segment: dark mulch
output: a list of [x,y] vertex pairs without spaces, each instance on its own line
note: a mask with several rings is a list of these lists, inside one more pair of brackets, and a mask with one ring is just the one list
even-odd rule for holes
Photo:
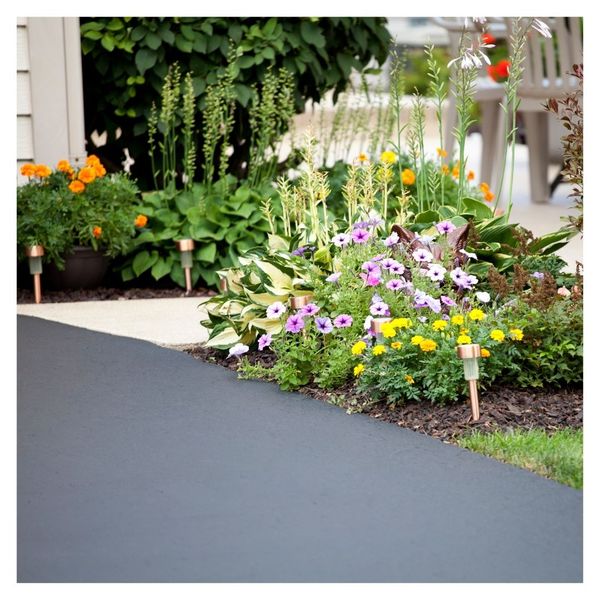
[[[131,288],[99,287],[94,289],[66,290],[42,290],[42,303],[78,302],[83,301],[108,300],[149,299],[158,298],[198,297],[216,294],[213,290],[209,290],[200,287],[193,290],[189,295],[181,288]],[[33,290],[18,288],[17,293],[17,304],[34,303]]]
[[[480,394],[480,420],[475,423],[471,421],[471,413],[468,401],[442,406],[426,402],[410,402],[404,405],[394,407],[381,402],[371,402],[369,398],[357,392],[353,384],[349,383],[331,392],[321,389],[314,385],[303,386],[299,391],[317,399],[335,404],[351,412],[363,412],[374,418],[382,420],[432,436],[451,444],[458,436],[477,430],[487,432],[498,430],[503,431],[520,428],[540,428],[550,433],[566,427],[581,428],[583,423],[583,390],[579,388],[547,389],[522,389],[496,385]],[[197,359],[218,364],[235,371],[238,363],[237,359],[226,359],[226,353],[199,345],[184,348],[186,352]],[[261,353],[255,352],[247,355],[250,362],[272,367],[274,355],[267,352]]]

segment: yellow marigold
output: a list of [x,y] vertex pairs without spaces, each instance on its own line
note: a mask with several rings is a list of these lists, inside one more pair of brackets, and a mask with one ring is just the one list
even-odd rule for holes
[[97,164],[100,164],[100,160],[96,155],[92,154],[93,155],[89,155],[86,159],[86,165],[91,166],[93,166]]
[[432,328],[437,331],[439,331],[443,330],[448,326],[448,322],[442,319],[438,319],[432,323]]
[[354,376],[357,377],[365,370],[365,367],[363,363],[358,363],[354,368]]
[[489,350],[484,348],[481,348],[481,356],[482,358],[486,358],[490,357],[491,354]]
[[475,179],[475,175],[474,171],[470,170],[469,171],[467,175],[467,180],[471,181]]
[[31,163],[27,163],[22,166],[20,171],[22,175],[27,177],[31,177],[35,175],[35,165]]
[[429,352],[434,351],[437,347],[437,345],[435,341],[430,339],[424,339],[424,340],[420,342],[419,346],[422,351],[425,352]]
[[413,385],[415,382],[414,378],[410,375],[405,375],[405,380],[409,385]]
[[58,170],[65,173],[69,173],[73,170],[68,160],[60,160],[57,164],[57,170]]
[[391,325],[395,328],[401,329],[406,328],[408,328],[412,326],[412,321],[408,318],[396,318],[391,321]]
[[414,172],[410,169],[407,168],[402,171],[401,175],[402,183],[405,185],[412,185],[414,184],[416,180],[416,176]]
[[460,168],[457,164],[452,170],[452,175],[454,178],[458,178],[460,174]]
[[93,166],[88,166],[81,169],[78,174],[78,179],[84,183],[87,184],[91,183],[97,177],[95,169]]
[[426,339],[419,335],[416,335],[411,338],[411,344],[415,345],[419,345],[424,339]]
[[44,178],[49,176],[52,172],[52,171],[47,165],[39,164],[35,166],[35,176],[40,178]]
[[135,219],[134,224],[135,226],[140,228],[144,227],[147,223],[148,219],[145,215],[141,214],[139,214]]
[[106,170],[104,166],[99,162],[98,163],[93,165],[94,170],[97,177],[102,177],[106,174]]
[[396,331],[396,330],[390,322],[386,323],[384,323],[381,327],[381,331],[384,337],[387,338],[391,338],[395,336],[397,332]]
[[401,343],[403,342],[396,341],[391,343],[391,348],[396,349],[401,349],[403,344]]
[[85,189],[85,184],[78,180],[75,180],[70,183],[68,187],[71,192],[75,193],[82,193]]
[[492,202],[495,198],[495,194],[490,191],[484,193],[484,200],[487,202]]
[[451,317],[451,323],[455,325],[459,325],[459,326],[464,324],[464,317],[461,315],[455,315]]
[[363,340],[357,342],[352,346],[351,351],[353,355],[361,355],[364,351],[366,349],[367,345]]
[[450,173],[450,169],[449,169],[448,165],[444,164],[441,168],[441,171],[443,175],[447,175]]
[[495,329],[490,332],[490,338],[496,341],[500,342],[504,341],[505,337],[505,336],[504,332],[498,329]]
[[102,236],[102,228],[98,226],[95,226],[92,231],[93,236],[97,239]]
[[386,348],[383,344],[379,344],[375,346],[374,345],[372,352],[374,356],[377,356],[382,354],[386,352]]
[[509,330],[510,335],[512,339],[519,341],[523,339],[524,335],[522,330],[517,328],[514,328]]
[[484,198],[485,201],[490,202],[494,200],[495,196],[495,194],[491,192],[489,186],[486,182],[482,182],[479,187],[483,194]]
[[443,158],[447,157],[448,156],[448,152],[445,150],[441,148],[436,148],[437,155]]
[[458,336],[457,341],[458,345],[465,344],[471,344],[472,342],[471,338],[467,335],[466,334],[462,334]]
[[471,310],[468,314],[470,319],[474,321],[478,321],[483,320],[486,316],[484,312],[480,309],[475,308]]
[[389,151],[386,151],[382,152],[380,159],[382,163],[389,164],[393,164],[395,163],[397,159],[397,155],[392,151],[387,150]]
[[362,152],[358,155],[357,160],[362,163],[368,161],[368,155]]

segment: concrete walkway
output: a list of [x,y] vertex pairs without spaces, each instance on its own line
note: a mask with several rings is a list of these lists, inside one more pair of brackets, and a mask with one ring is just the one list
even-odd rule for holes
[[337,408],[297,394],[284,393],[272,384],[237,380],[233,372],[194,360],[185,354],[140,341],[98,333],[38,319],[18,317],[18,581],[25,582],[577,582],[582,581],[582,493],[533,474],[362,415],[347,415]]

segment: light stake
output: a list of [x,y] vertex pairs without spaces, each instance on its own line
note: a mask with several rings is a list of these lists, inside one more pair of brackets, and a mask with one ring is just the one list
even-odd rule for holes
[[219,279],[219,283],[218,286],[221,293],[226,293],[228,290],[228,285],[227,280],[224,276]]
[[481,349],[479,344],[466,344],[460,345],[456,348],[457,356],[463,361],[464,371],[464,376],[469,385],[469,391],[473,421],[478,421],[480,417],[477,384],[479,377],[479,369],[478,360],[481,356]]
[[313,296],[312,294],[304,294],[306,295],[292,296],[290,298],[290,307],[295,310],[299,309],[311,303]]
[[42,256],[44,256],[44,248],[40,244],[26,247],[25,252],[28,259],[30,275],[33,275],[35,304],[40,304],[42,296],[41,291]]
[[192,251],[194,250],[195,246],[194,240],[190,239],[183,239],[175,242],[177,248],[181,254],[181,265],[185,272],[186,292],[189,293],[192,291],[191,274],[191,269],[193,265],[193,260]]
[[384,324],[392,321],[392,318],[382,317],[377,318],[373,318],[371,322],[371,331],[375,336],[377,342],[380,343],[383,341],[383,334],[382,330]]

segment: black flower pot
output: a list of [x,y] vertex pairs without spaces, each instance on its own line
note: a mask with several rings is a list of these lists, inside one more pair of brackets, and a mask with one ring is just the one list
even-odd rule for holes
[[95,288],[101,285],[106,275],[110,260],[100,251],[96,251],[89,247],[76,246],[71,253],[65,257],[65,268],[62,272],[53,264],[45,265],[43,275],[44,284],[46,288],[55,290],[64,289],[88,289]]

